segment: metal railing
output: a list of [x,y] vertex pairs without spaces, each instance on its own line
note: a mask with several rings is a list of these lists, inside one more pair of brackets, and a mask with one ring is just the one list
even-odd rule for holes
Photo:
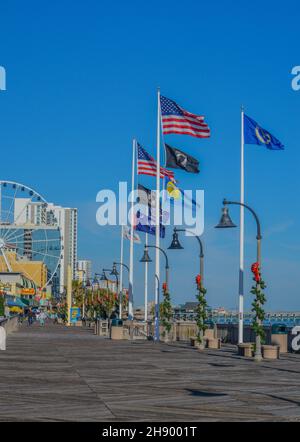
[[4,318],[0,318],[0,326],[4,327],[4,330],[5,328],[7,334],[9,334],[17,330],[19,325],[18,316],[19,315],[15,315],[13,316]]

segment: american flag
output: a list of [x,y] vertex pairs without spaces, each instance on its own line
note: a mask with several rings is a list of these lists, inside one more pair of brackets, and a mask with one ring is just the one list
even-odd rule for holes
[[[137,145],[138,157],[137,168],[138,175],[143,174],[152,176],[156,176],[156,168],[157,164],[153,157],[152,158],[138,142]],[[168,170],[162,167],[160,167],[160,178],[168,177],[173,180],[174,180],[174,172]]]
[[204,116],[199,116],[191,113],[183,109],[172,100],[167,98],[163,96],[160,96],[161,112],[162,116],[163,134],[184,134],[189,135],[200,138],[206,138],[210,137],[210,130],[208,126],[204,121]]

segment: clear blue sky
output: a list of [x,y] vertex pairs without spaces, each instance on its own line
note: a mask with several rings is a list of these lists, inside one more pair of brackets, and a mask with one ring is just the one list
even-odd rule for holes
[[[153,153],[155,148],[156,88],[160,86],[163,94],[177,101],[191,112],[205,114],[212,131],[211,140],[199,140],[184,136],[169,136],[169,142],[200,159],[201,173],[197,176],[178,173],[178,179],[185,188],[200,188],[205,190],[205,221],[206,283],[210,305],[237,307],[239,231],[217,231],[213,227],[219,220],[222,197],[239,199],[240,105],[244,104],[246,112],[285,144],[286,151],[275,152],[256,146],[246,146],[246,201],[255,208],[261,219],[263,232],[262,254],[269,309],[299,309],[300,265],[300,200],[298,196],[299,184],[300,137],[299,128],[300,94],[291,89],[291,68],[299,63],[299,2],[251,1],[245,7],[243,2],[218,0],[213,2],[194,1],[184,4],[178,1],[77,1],[55,0],[50,2],[3,0],[1,4],[0,25],[0,64],[7,69],[7,92],[0,92],[0,114],[1,178],[15,180],[33,187],[49,201],[79,208],[79,256],[92,259],[97,271],[119,257],[119,237],[117,229],[98,227],[95,220],[97,206],[95,199],[98,190],[105,188],[116,189],[120,180],[130,180],[131,140],[134,135]],[[191,238],[185,238],[185,251],[169,253],[171,268],[171,289],[174,302],[193,300],[195,295],[194,277],[198,271],[197,243]],[[255,227],[250,215],[246,215],[246,306],[250,306],[250,264],[255,261]],[[136,303],[141,305],[143,298],[142,264],[136,263],[137,273],[135,291]],[[232,219],[238,224],[240,214],[237,208],[231,208]],[[151,273],[149,295],[153,296],[153,277]],[[140,182],[154,186],[154,180],[148,178]],[[136,247],[136,258],[141,256],[142,248]],[[164,246],[171,240],[169,229]]]

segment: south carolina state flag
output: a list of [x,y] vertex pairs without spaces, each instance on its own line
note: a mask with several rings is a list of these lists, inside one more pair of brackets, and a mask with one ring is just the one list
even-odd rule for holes
[[244,140],[245,144],[252,144],[263,145],[267,148],[271,150],[284,150],[284,145],[275,137],[266,130],[262,128],[259,124],[252,119],[246,115],[244,115]]

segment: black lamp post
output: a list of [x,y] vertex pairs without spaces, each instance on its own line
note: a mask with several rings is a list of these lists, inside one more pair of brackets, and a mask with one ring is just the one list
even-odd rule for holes
[[119,271],[118,273],[116,266],[116,263],[113,263],[113,265],[112,269],[110,273],[112,275],[117,276],[119,275]]
[[[116,292],[118,295],[119,291],[119,281],[118,276],[119,274],[117,270],[115,265],[114,264],[112,269],[103,269],[103,273],[105,274],[105,272],[110,272],[110,276],[111,275],[115,276],[116,280]],[[108,278],[107,280],[107,292],[108,290]]]
[[[214,228],[233,228],[237,227],[232,221],[228,213],[228,207],[225,205],[224,206],[222,209],[222,215],[219,224]],[[223,201],[223,204],[225,204],[225,202],[225,198]]]
[[120,306],[121,304],[122,299],[120,299],[119,282],[119,273],[116,266],[116,264],[114,261],[113,265],[112,270],[109,274],[115,276],[117,284],[116,290],[117,294],[119,297],[119,318],[121,318],[120,314],[121,308]]
[[[94,302],[94,287],[97,283],[98,289],[99,287],[99,281],[103,280],[103,277],[105,281],[106,275],[104,273],[100,274],[101,273],[95,273],[94,276],[92,283],[92,305]],[[96,311],[94,307],[94,319],[96,316]]]
[[169,264],[168,257],[165,251],[161,248],[154,245],[145,245],[144,249],[144,253],[142,258],[141,258],[140,262],[144,263],[147,262],[152,262],[152,260],[149,255],[148,252],[148,248],[152,248],[159,249],[163,254],[165,258],[166,263],[165,266],[165,279],[167,290],[169,286]]
[[[183,249],[183,247],[180,243],[178,237],[178,232],[187,232],[194,236],[197,240],[199,245],[200,251],[200,268],[201,284],[203,284],[204,276],[204,249],[203,244],[199,236],[194,233],[193,231],[187,229],[181,228],[183,229],[177,229],[175,226],[174,230],[172,242],[168,249],[173,250],[178,250]],[[203,330],[199,330],[199,335],[201,340],[202,346],[203,344]]]
[[113,264],[114,266],[119,265],[120,265],[126,268],[129,273],[129,267],[124,263],[114,262]]
[[110,273],[110,275],[111,275],[115,276],[117,284],[117,293],[119,293],[119,280],[118,275],[119,277],[119,272],[118,272],[115,264],[113,264],[113,267]]
[[94,286],[97,284],[99,288],[99,280],[102,280],[103,274],[102,275],[98,273],[95,273],[94,276],[92,283],[92,301],[94,301]]
[[82,312],[82,317],[84,321],[85,319],[85,302],[86,298],[87,284],[86,275],[86,271],[83,269],[82,271],[84,275],[83,282],[82,280],[83,290],[84,290],[83,293]]
[[101,273],[99,280],[100,278],[100,281],[107,281],[107,279],[106,275],[104,271],[102,271],[102,275]]
[[[250,211],[255,219],[257,228],[257,233],[256,237],[257,241],[257,261],[260,267],[261,263],[261,238],[262,240],[260,223],[257,215],[252,208],[245,204],[239,202],[229,201],[225,199],[223,201],[224,208],[223,206],[221,219],[219,223],[215,228],[231,228],[236,226],[232,221],[228,213],[228,205],[239,205],[244,207]],[[261,338],[259,334],[256,334],[256,344],[255,355],[254,357],[256,361],[262,361],[261,344]],[[261,321],[257,318],[257,323],[261,326]]]
[[199,236],[195,234],[194,233],[193,231],[185,229],[177,229],[175,226],[171,245],[167,248],[170,250],[177,250],[184,249],[184,248],[180,243],[178,237],[178,232],[187,232],[194,236],[197,240],[200,248],[200,270],[201,280],[203,283],[204,275],[204,249],[203,244]]
[[118,284],[119,286],[118,274],[119,274],[115,266],[114,265],[112,269],[103,269],[103,272],[105,276],[107,283],[107,290],[108,288],[108,280],[105,274],[105,272],[110,272],[110,276],[111,275],[115,276],[116,280],[117,288],[117,294],[118,292]]
[[[87,295],[86,297],[87,293],[87,292],[92,286],[90,279],[88,279],[86,280],[85,289],[85,301],[87,297]],[[85,318],[85,315],[82,316]]]
[[[161,248],[154,245],[146,245],[145,244],[143,257],[139,261],[143,263],[149,262],[153,262],[148,253],[148,248],[153,248],[158,249],[164,254],[166,262],[165,267],[166,284],[166,288],[168,289],[169,277],[169,264],[167,255],[165,251]],[[158,283],[157,286],[157,295],[156,297],[157,301],[155,304],[155,331],[154,338],[158,343],[160,335],[159,330],[159,289],[159,279],[157,275],[155,275],[156,278]]]
[[157,302],[155,305],[155,341],[158,342],[159,342],[160,337],[160,333],[159,326],[160,328],[159,315],[160,296],[160,283],[159,278],[157,274],[155,274],[155,277],[157,281]]
[[118,281],[118,279],[119,273],[116,267],[116,264],[113,264],[112,270],[110,271],[110,275],[111,275],[115,276]]
[[[120,286],[119,299],[119,318],[122,319],[122,308],[123,296],[122,289],[123,291],[122,282],[122,273],[121,276]],[[124,263],[114,262],[113,264],[113,268],[116,268],[116,265],[119,265],[126,268],[129,275],[129,267]]]
[[[108,296],[109,287],[108,283],[108,279],[106,275],[104,268],[102,271],[102,275],[100,277],[100,281],[106,281],[106,286],[107,294]],[[109,271],[111,271],[110,269]]]
[[144,253],[142,259],[141,257],[140,262],[145,263],[153,262],[152,261],[152,260],[149,255],[148,252],[148,248],[145,244],[144,251]]

